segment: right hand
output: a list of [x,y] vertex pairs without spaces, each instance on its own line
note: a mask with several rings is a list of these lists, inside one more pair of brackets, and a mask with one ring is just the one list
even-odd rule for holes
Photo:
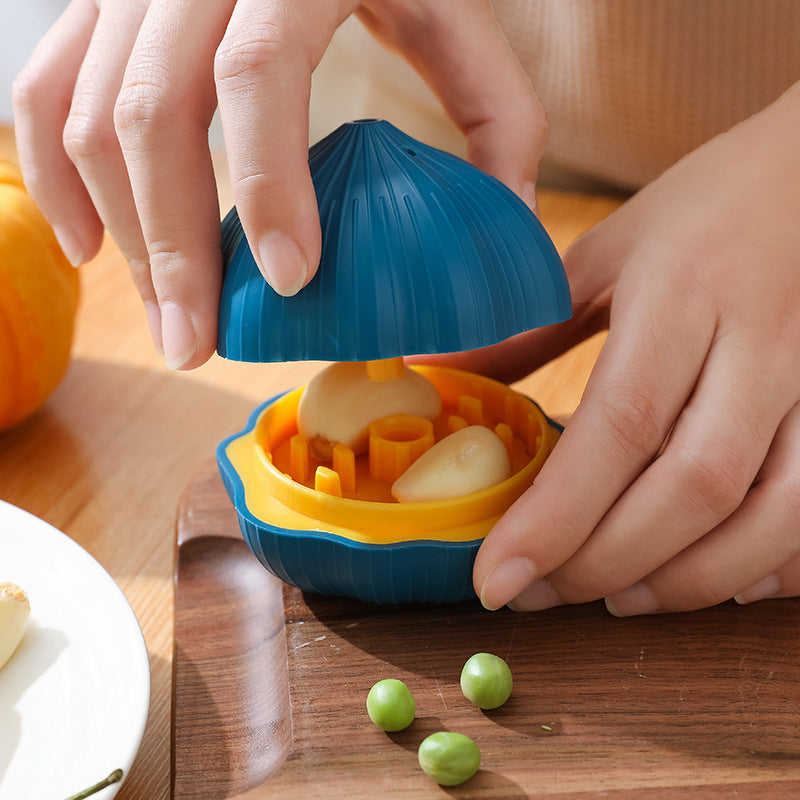
[[544,113],[528,79],[496,23],[489,0],[320,0],[299,3],[279,0],[74,0],[40,43],[13,87],[17,143],[26,186],[55,230],[64,251],[75,266],[97,254],[106,227],[126,257],[145,306],[154,341],[171,368],[193,368],[205,362],[215,350],[221,274],[219,214],[207,133],[217,103],[223,124],[234,198],[244,230],[263,275],[279,294],[293,295],[313,277],[320,259],[321,237],[316,201],[308,167],[308,110],[311,76],[339,24],[355,12],[378,39],[404,56],[431,85],[456,125],[467,135],[469,159],[516,190],[533,208],[536,173],[548,133]]

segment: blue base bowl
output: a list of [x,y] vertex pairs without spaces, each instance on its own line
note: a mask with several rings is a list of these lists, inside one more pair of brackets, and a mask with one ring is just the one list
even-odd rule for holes
[[[285,582],[307,592],[352,598],[375,604],[392,605],[413,603],[426,604],[452,604],[476,598],[472,582],[472,567],[483,538],[467,541],[413,540],[382,544],[366,543],[320,529],[308,530],[289,529],[272,524],[258,517],[248,508],[243,480],[228,455],[229,444],[254,430],[262,413],[281,398],[282,394],[269,399],[254,410],[243,429],[219,443],[216,453],[219,470],[227,492],[235,508],[243,538],[253,553],[267,570]],[[562,427],[545,416],[549,426],[560,433]]]

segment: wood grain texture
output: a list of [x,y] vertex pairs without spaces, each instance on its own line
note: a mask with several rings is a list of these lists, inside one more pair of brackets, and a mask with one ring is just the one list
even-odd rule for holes
[[[185,651],[176,650],[176,670],[194,668],[198,683],[179,696],[175,722],[180,731],[184,706],[192,715],[199,755],[214,736],[231,746],[221,721],[233,707],[240,722],[237,758],[258,762],[251,775],[240,764],[215,762],[204,780],[194,774],[193,791],[175,797],[214,800],[292,797],[333,799],[371,796],[385,798],[501,798],[556,797],[568,800],[603,797],[613,800],[677,798],[797,798],[800,791],[800,601],[771,601],[743,608],[731,604],[691,614],[620,620],[609,616],[600,603],[531,614],[484,611],[476,602],[457,606],[385,608],[309,594],[287,587],[283,595],[283,638],[276,640],[277,595],[265,599],[251,584],[254,560],[242,545],[229,562],[238,527],[214,465],[209,465],[190,483],[182,502],[179,530],[190,548],[200,543],[206,562],[197,586],[186,572],[176,600],[181,609],[184,593],[205,593],[210,575],[221,595],[237,595],[237,603],[192,612],[203,617],[190,635],[205,650],[201,663],[188,664]],[[424,737],[438,730],[456,730],[472,736],[483,750],[482,770],[463,786],[446,790],[433,784],[416,766],[416,749]],[[515,679],[511,700],[494,712],[482,712],[463,699],[459,686],[460,669],[471,654],[484,650],[507,659]],[[372,725],[365,711],[366,694],[373,682],[390,676],[405,681],[416,698],[417,718],[408,730],[388,735]],[[237,633],[232,644],[226,632],[248,627],[253,618],[265,632],[262,644],[276,642],[261,673],[245,664],[240,686],[232,677],[231,666],[255,653],[251,635]],[[247,730],[249,716],[283,720],[290,697],[291,741],[284,724],[263,725],[256,736]],[[206,723],[200,724],[192,709],[203,705]],[[190,762],[192,735],[181,743]],[[176,644],[181,649],[185,632],[176,627]],[[199,756],[193,763],[198,770],[210,762]]]

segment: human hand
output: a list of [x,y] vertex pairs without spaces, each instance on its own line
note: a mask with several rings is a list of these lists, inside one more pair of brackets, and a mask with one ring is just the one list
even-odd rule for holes
[[27,187],[54,228],[67,257],[77,266],[98,251],[105,226],[121,248],[146,308],[153,339],[171,368],[191,368],[202,364],[215,350],[221,269],[219,213],[206,131],[218,102],[226,141],[234,202],[262,273],[279,294],[293,295],[312,278],[319,262],[321,242],[316,200],[308,168],[308,108],[311,76],[338,25],[355,12],[381,41],[400,52],[427,80],[458,127],[467,135],[470,160],[507,183],[533,206],[536,174],[546,137],[546,120],[528,79],[495,22],[489,0],[321,0],[296,4],[287,0],[113,0],[74,0],[41,42],[15,84],[13,93],[19,154]]
[[605,598],[610,611],[619,615],[697,609],[736,597],[741,602],[800,594],[800,228],[796,219],[800,208],[800,84],[772,106],[689,155],[574,244],[564,256],[575,303],[574,320],[519,336],[497,347],[451,358],[450,362],[513,379],[608,324],[609,333],[580,404],[534,483],[491,531],[475,559],[474,584],[485,606],[532,610]]

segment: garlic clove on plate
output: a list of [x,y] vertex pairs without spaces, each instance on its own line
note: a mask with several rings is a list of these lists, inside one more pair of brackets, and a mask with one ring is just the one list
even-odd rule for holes
[[17,648],[22,638],[30,611],[30,605],[28,596],[24,589],[11,582],[2,582],[0,586],[0,669],[6,664]]

